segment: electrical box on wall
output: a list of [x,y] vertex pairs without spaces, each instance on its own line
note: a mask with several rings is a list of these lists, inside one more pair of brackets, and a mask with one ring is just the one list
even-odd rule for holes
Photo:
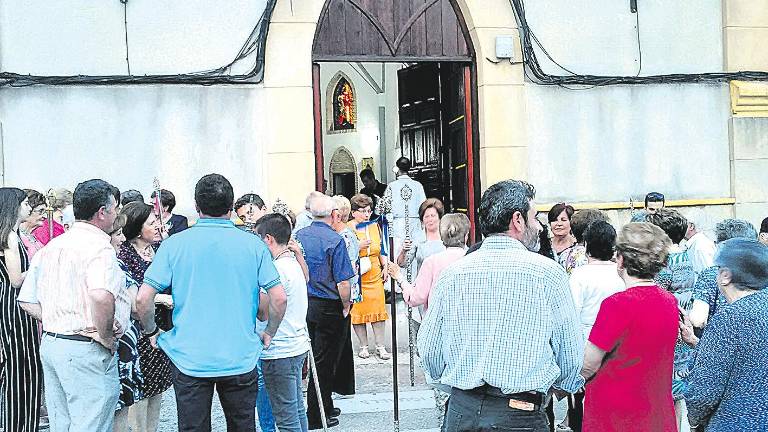
[[510,35],[501,35],[496,37],[496,59],[507,59],[514,60],[514,55],[515,37]]

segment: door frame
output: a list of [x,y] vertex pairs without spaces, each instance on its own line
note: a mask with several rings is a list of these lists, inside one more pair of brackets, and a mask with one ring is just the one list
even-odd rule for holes
[[[479,143],[477,138],[479,134],[478,111],[478,94],[476,61],[470,62],[460,62],[464,64],[465,118],[465,137],[468,168],[467,172],[468,202],[467,214],[472,228],[470,232],[470,243],[474,243],[476,239],[480,237],[480,232],[477,222],[477,206],[480,188],[479,179]],[[321,96],[320,63],[313,61],[312,68],[313,99],[314,137],[315,169],[315,186],[317,191],[323,191],[324,186],[330,187],[330,179],[325,179],[325,162],[323,152],[323,121],[324,109]],[[364,58],[356,59],[346,58],[344,62],[364,61],[369,60]],[[388,62],[401,62],[399,58],[393,58]],[[442,60],[441,63],[449,63]]]

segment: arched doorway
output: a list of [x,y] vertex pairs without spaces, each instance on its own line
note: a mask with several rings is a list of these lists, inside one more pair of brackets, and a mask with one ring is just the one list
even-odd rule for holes
[[349,198],[356,194],[358,189],[357,174],[357,166],[353,156],[347,148],[341,147],[335,151],[329,165],[330,186],[332,194],[337,195],[342,195]]
[[[327,178],[329,150],[344,145],[358,166],[371,166],[381,181],[392,180],[391,168],[396,158],[402,155],[410,158],[414,166],[411,175],[423,184],[428,197],[441,198],[448,211],[466,213],[475,227],[475,204],[478,200],[479,185],[477,136],[475,51],[456,0],[429,0],[416,2],[409,0],[327,0],[321,12],[313,45],[313,70],[315,137],[316,187],[331,186],[332,178]],[[328,134],[328,113],[334,111],[330,104],[340,102],[325,95],[330,76],[338,77],[341,68],[346,79],[356,84],[356,123],[349,133],[338,135]],[[367,108],[366,100],[375,100],[374,108]]]

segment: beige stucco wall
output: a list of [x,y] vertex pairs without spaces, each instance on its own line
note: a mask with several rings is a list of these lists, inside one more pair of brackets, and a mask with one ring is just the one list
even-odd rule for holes
[[[270,187],[268,199],[274,201],[278,190],[281,198],[297,209],[302,207],[305,195],[314,188],[314,131],[311,58],[312,45],[317,22],[323,6],[324,0],[303,0],[293,2],[279,1],[274,12],[267,41],[264,85],[266,89],[267,120],[270,132],[267,138],[266,163]],[[517,174],[524,177],[526,170],[525,108],[522,65],[507,62],[494,64],[484,58],[494,58],[495,35],[517,35],[515,18],[507,0],[457,0],[465,18],[478,59],[479,110],[480,175],[482,187]],[[493,127],[504,123],[505,128]],[[517,47],[517,60],[521,59]]]
[[[731,132],[731,160],[733,184],[733,195],[736,200],[733,210],[736,217],[747,219],[757,225],[768,213],[768,82],[753,82],[749,83],[735,83],[731,86],[733,115],[730,126]],[[764,48],[768,37],[768,3],[764,0],[724,0],[724,11],[725,69],[729,71],[768,71],[768,51]]]

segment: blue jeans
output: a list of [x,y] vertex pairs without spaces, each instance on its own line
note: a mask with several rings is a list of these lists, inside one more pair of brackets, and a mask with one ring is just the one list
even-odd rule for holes
[[263,365],[260,359],[257,365],[258,377],[258,390],[256,402],[256,406],[260,428],[262,432],[276,432],[275,420],[273,413],[269,396],[265,384],[264,374],[263,374],[262,369]]
[[308,432],[308,424],[302,392],[302,368],[308,353],[305,353],[294,357],[270,360],[264,360],[262,365],[267,388],[271,396],[272,407],[277,425],[281,432]]

